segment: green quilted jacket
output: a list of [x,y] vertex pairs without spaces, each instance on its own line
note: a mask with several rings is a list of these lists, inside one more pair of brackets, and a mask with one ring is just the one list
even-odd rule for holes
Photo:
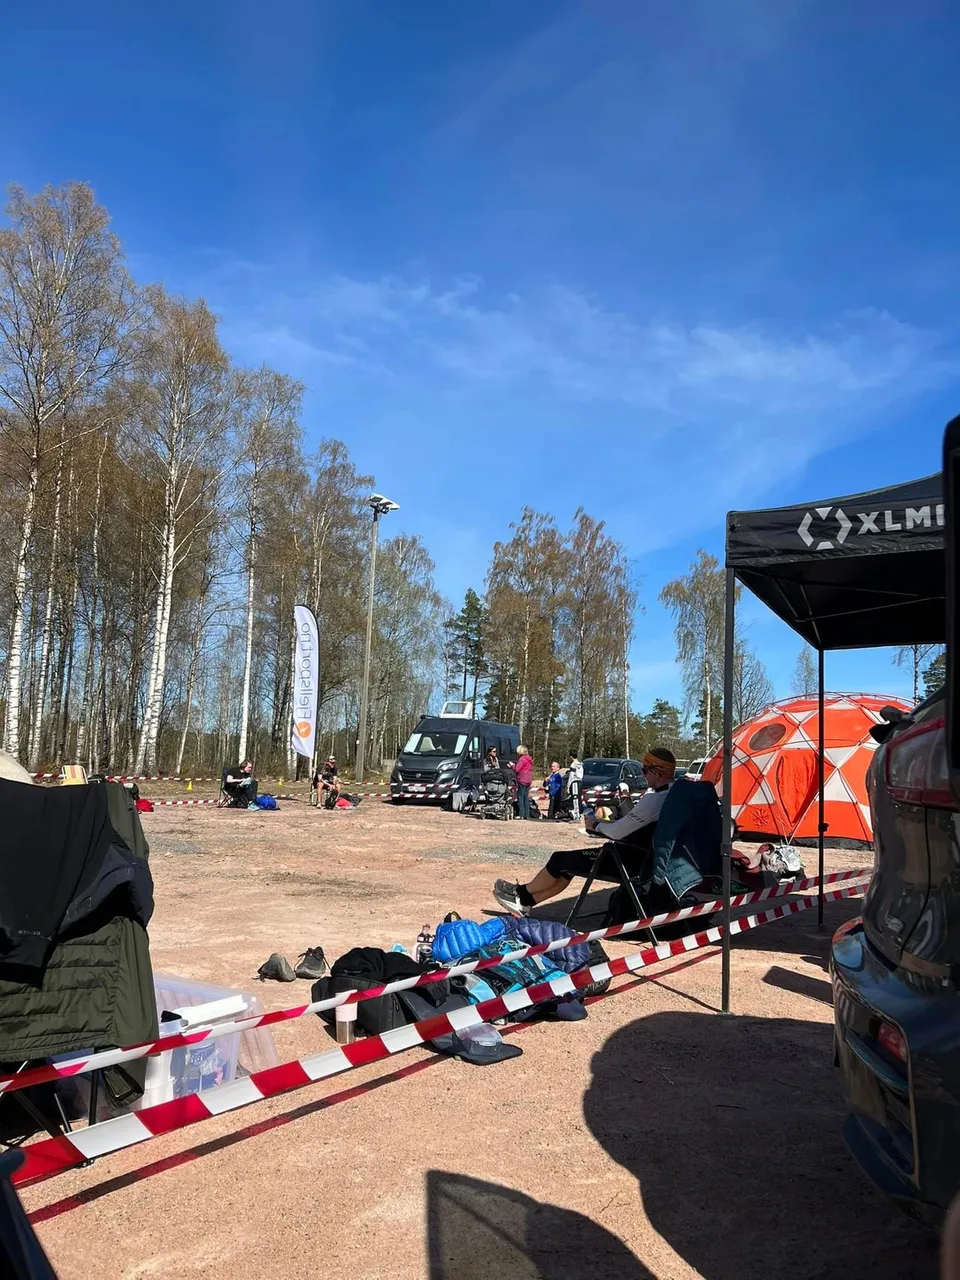
[[[120,1047],[158,1036],[156,1006],[147,932],[144,925],[126,915],[116,914],[109,900],[57,939],[39,987],[0,979],[0,1064],[17,1069],[25,1062],[64,1053]],[[110,821],[118,838],[135,857],[147,863],[149,849],[133,799],[121,783],[105,783],[107,796]],[[146,1062],[140,1061],[105,1070],[103,1078],[109,1098],[117,1105],[129,1104],[142,1094]]]

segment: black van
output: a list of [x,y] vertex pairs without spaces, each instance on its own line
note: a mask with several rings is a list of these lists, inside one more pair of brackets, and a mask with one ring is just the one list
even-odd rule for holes
[[494,746],[502,764],[516,763],[519,732],[516,726],[464,716],[442,714],[422,717],[397,759],[391,778],[390,787],[393,804],[407,800],[444,801],[461,786],[481,780],[485,755]]

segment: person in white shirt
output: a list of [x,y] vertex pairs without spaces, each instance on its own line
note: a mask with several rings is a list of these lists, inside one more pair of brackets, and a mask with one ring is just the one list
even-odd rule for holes
[[[628,874],[639,874],[652,851],[653,834],[668,791],[675,781],[676,759],[667,748],[655,747],[645,754],[642,764],[648,788],[626,816],[610,821],[598,821],[589,813],[584,819],[587,830],[617,844]],[[587,876],[595,867],[598,879],[617,879],[616,871],[611,859],[605,860],[605,849],[593,850],[565,850],[555,852],[541,871],[527,884],[513,883],[499,878],[494,885],[494,896],[500,905],[517,914],[524,914],[534,906],[566,891],[575,876]]]

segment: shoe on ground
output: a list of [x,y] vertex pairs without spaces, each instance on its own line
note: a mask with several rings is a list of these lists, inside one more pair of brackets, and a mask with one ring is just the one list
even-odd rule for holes
[[295,972],[295,976],[300,979],[317,980],[324,976],[327,969],[327,964],[322,947],[309,948],[299,957]]
[[258,977],[261,981],[268,980],[274,980],[284,982],[291,982],[295,980],[296,974],[286,958],[278,953],[272,953],[266,962],[259,967]]
[[588,1018],[588,1012],[581,998],[574,996],[569,996],[558,1001],[556,1006],[552,1013],[553,1018],[563,1021],[580,1021]]
[[498,903],[512,913],[519,916],[527,915],[529,909],[520,901],[519,888],[518,884],[499,878],[495,883],[493,895]]

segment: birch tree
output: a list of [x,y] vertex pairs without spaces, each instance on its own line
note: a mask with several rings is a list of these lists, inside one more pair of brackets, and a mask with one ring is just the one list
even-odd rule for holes
[[703,704],[702,749],[705,755],[711,750],[715,729],[714,703],[722,685],[725,603],[725,572],[715,557],[700,549],[688,574],[667,584],[660,593],[660,601],[674,616],[678,659],[686,691],[688,713]]
[[814,658],[814,652],[809,645],[804,644],[798,655],[792,681],[792,693],[801,696],[809,696],[818,693],[818,675],[817,664]]
[[194,539],[211,513],[210,499],[224,472],[225,436],[234,407],[233,385],[228,375],[228,362],[217,335],[215,318],[203,302],[172,298],[157,288],[153,295],[153,323],[138,386],[138,439],[163,483],[162,511],[154,532],[156,596],[145,708],[135,762],[135,773],[154,769],[167,661],[167,650],[175,576]]
[[742,724],[753,718],[774,700],[774,689],[763,664],[742,637],[737,637],[734,656],[733,715],[735,724]]
[[925,664],[935,659],[942,647],[936,644],[917,644],[898,647],[895,652],[894,661],[897,666],[909,665],[912,671],[913,691],[912,696],[915,703],[920,702],[921,686]]
[[246,585],[245,645],[242,683],[238,759],[247,759],[253,659],[257,561],[265,486],[274,478],[283,461],[290,458],[299,446],[299,419],[304,387],[287,375],[274,372],[264,366],[254,373],[242,375],[239,391],[240,415],[238,437],[240,446],[238,484],[242,514]]
[[130,356],[130,335],[136,331],[137,300],[122,262],[119,240],[108,230],[109,219],[88,185],[70,184],[32,196],[19,187],[11,188],[6,213],[11,226],[0,230],[0,422],[5,448],[16,458],[19,514],[13,580],[12,625],[7,659],[4,749],[18,756],[21,748],[22,665],[28,567],[42,474],[51,456],[61,450],[65,421],[76,407],[98,396],[111,378],[117,376]]

